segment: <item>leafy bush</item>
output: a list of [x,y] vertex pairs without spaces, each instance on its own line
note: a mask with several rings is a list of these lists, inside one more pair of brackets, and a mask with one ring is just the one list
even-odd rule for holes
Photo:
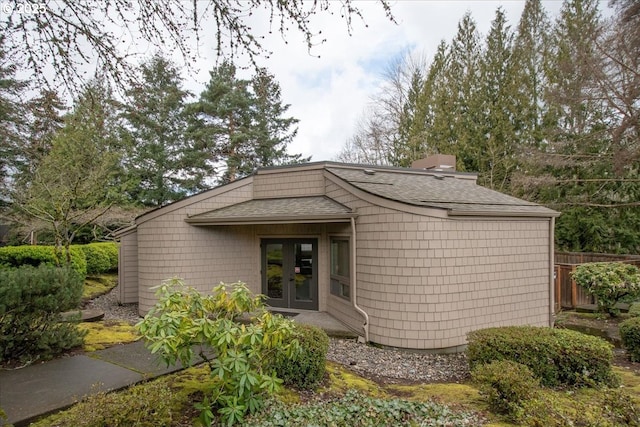
[[599,338],[569,330],[527,326],[492,328],[474,331],[468,334],[467,358],[472,369],[479,365],[501,360],[509,360],[526,365],[545,386],[554,387],[569,385],[585,386],[594,384],[615,385],[617,378],[613,375],[611,363],[613,358],[612,345]]
[[87,274],[94,275],[117,270],[118,266],[118,249],[116,243],[92,243],[84,245],[73,245],[83,251],[87,265]]
[[634,302],[629,306],[629,310],[628,313],[630,317],[640,317],[640,302]]
[[51,416],[39,422],[30,425],[33,427],[102,427],[106,426],[115,427],[135,426],[140,427],[170,426],[175,418],[181,414],[176,414],[176,409],[172,409],[172,404],[174,399],[172,391],[163,381],[153,381],[148,383],[131,387],[125,391],[112,393],[98,393],[88,397],[80,403],[67,410]]
[[[171,366],[179,361],[186,365],[190,363],[194,355],[193,347],[211,349],[216,359],[210,359],[205,350],[199,353],[211,368],[212,391],[197,408],[201,410],[201,421],[208,426],[214,418],[215,409],[225,424],[229,425],[242,420],[247,413],[254,413],[262,407],[265,398],[281,388],[282,380],[267,372],[268,361],[281,351],[291,358],[299,349],[298,341],[294,338],[293,322],[280,316],[275,316],[264,309],[263,296],[253,296],[243,283],[231,284],[229,292],[225,283],[215,287],[212,294],[204,296],[194,289],[185,286],[179,278],[163,282],[157,293],[159,301],[137,326],[152,353],[158,353]],[[243,313],[253,313],[249,324],[240,324],[237,320]]]
[[574,279],[578,285],[583,287],[588,293],[596,297],[599,311],[615,316],[619,313],[615,306],[618,302],[631,301],[640,297],[640,271],[636,266],[617,262],[597,262],[579,265],[572,274]]
[[[65,264],[66,260],[59,258],[59,254],[56,255],[55,246],[29,245],[23,246],[12,246],[0,247],[0,269],[15,268],[26,265],[36,267],[42,264],[53,266],[60,266]],[[87,265],[84,253],[79,247],[71,246],[70,253],[71,260],[70,264],[71,268],[78,272],[83,279],[87,272]],[[64,257],[66,255],[62,254],[60,256]]]
[[298,426],[367,427],[390,426],[437,426],[458,427],[481,424],[479,418],[473,414],[451,410],[447,406],[431,402],[423,402],[407,401],[399,399],[382,399],[368,397],[351,389],[346,395],[330,403],[323,403],[293,406],[282,403],[275,403],[262,413],[251,417],[246,424],[255,427]]
[[16,269],[0,270],[0,361],[11,360],[27,360],[31,358],[50,358],[68,349],[82,345],[83,334],[79,331],[74,323],[61,321],[60,313],[77,307],[81,299],[83,281],[75,271],[68,268],[61,268],[42,265],[38,267],[24,266]]
[[274,358],[270,367],[274,369],[278,378],[282,379],[284,383],[302,389],[311,389],[321,381],[324,375],[326,367],[326,356],[329,345],[329,339],[326,333],[321,329],[313,326],[297,324],[295,328],[296,337],[300,344],[300,352],[294,354],[292,358],[286,357],[286,354],[279,354]]
[[508,360],[501,360],[485,364],[476,366],[472,372],[472,377],[475,382],[479,383],[480,393],[485,396],[491,408],[496,412],[516,417],[522,409],[522,404],[526,401],[534,397],[540,385],[538,380],[527,366]]
[[636,362],[640,362],[640,317],[633,317],[620,323],[619,328],[620,333],[623,344],[627,350],[630,360]]

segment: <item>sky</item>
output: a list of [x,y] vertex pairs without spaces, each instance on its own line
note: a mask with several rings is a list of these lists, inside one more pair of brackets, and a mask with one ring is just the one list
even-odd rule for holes
[[[441,40],[450,41],[455,35],[459,21],[467,11],[471,12],[482,38],[488,32],[497,7],[502,7],[512,28],[516,28],[525,2],[518,0],[503,1],[463,0],[444,1],[438,0],[399,0],[392,3],[392,11],[397,23],[390,23],[378,1],[362,0],[355,3],[363,12],[364,22],[355,17],[350,36],[345,22],[335,15],[323,14],[310,21],[314,29],[321,30],[327,42],[314,46],[310,54],[302,37],[294,32],[288,33],[286,45],[277,32],[265,40],[265,46],[274,53],[267,59],[261,59],[259,65],[267,68],[281,85],[283,103],[290,104],[289,115],[299,119],[298,134],[289,147],[289,152],[312,156],[312,161],[334,160],[348,139],[354,134],[358,121],[380,87],[384,72],[394,60],[406,53],[431,58]],[[215,62],[215,54],[206,55],[214,49],[205,42],[200,47],[201,56],[187,78],[186,88],[198,95],[209,78],[209,71]],[[542,1],[552,20],[559,14],[561,0]],[[257,31],[264,30],[266,20],[258,14],[254,18]],[[606,8],[606,2],[602,2],[601,8]],[[213,37],[201,39],[213,41]],[[334,11],[339,14],[337,6]]]

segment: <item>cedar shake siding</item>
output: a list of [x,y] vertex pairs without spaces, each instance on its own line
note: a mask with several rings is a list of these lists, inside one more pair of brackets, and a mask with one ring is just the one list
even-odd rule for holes
[[219,282],[245,281],[255,293],[262,292],[262,251],[260,246],[264,239],[313,239],[317,244],[317,309],[328,313],[362,335],[364,318],[357,310],[352,297],[340,297],[331,292],[330,254],[332,238],[348,240],[350,251],[355,251],[355,282],[357,305],[369,316],[368,339],[379,344],[410,349],[459,350],[466,344],[466,334],[472,330],[494,326],[519,325],[549,325],[553,322],[552,275],[554,211],[486,189],[475,184],[475,175],[444,172],[320,162],[258,170],[251,176],[179,201],[137,217],[135,225],[120,233],[120,295],[124,302],[138,301],[142,315],[157,301],[152,288],[168,278],[178,276],[202,292],[207,292]]
[[119,304],[126,304],[138,302],[138,250],[137,235],[135,229],[131,228],[126,233],[122,234],[120,239],[118,271],[119,272],[118,283],[119,283],[117,297]]

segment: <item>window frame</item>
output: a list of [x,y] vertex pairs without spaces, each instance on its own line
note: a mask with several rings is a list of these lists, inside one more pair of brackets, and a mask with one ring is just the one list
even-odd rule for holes
[[[351,251],[352,249],[350,236],[340,235],[329,236],[329,257],[330,293],[331,295],[344,300],[351,301],[351,272],[354,267],[351,263],[352,254]],[[348,275],[345,276],[337,274],[333,274],[333,259],[334,261],[333,253],[334,241],[339,241],[346,242],[347,246],[348,266]],[[337,283],[337,288],[333,285]]]

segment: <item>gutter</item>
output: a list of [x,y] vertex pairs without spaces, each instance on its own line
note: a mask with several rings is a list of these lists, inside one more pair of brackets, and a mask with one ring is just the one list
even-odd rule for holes
[[351,287],[353,306],[357,312],[361,314],[364,317],[365,321],[363,325],[365,343],[369,343],[369,316],[357,303],[357,272],[356,263],[357,259],[356,248],[357,247],[356,232],[355,218],[351,217],[352,240],[351,261]]

